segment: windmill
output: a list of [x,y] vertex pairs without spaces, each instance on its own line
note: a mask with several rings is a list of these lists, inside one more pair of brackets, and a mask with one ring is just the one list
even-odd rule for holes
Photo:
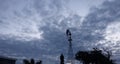
[[74,56],[72,46],[72,40],[71,35],[72,35],[69,29],[67,29],[66,32],[67,37],[69,45],[68,48],[68,55],[67,60],[67,64],[74,64]]

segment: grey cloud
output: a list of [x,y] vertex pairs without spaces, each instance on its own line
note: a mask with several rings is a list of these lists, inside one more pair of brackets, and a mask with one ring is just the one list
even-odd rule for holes
[[[91,11],[82,23],[81,21],[81,17],[79,15],[75,14],[67,16],[67,17],[61,14],[64,8],[63,3],[64,5],[64,1],[62,0],[46,0],[48,1],[40,0],[34,0],[34,2],[30,4],[33,6],[23,7],[25,6],[21,7],[20,12],[19,9],[11,12],[13,12],[13,18],[14,18],[14,14],[16,19],[14,20],[15,24],[15,26],[19,24],[22,29],[25,29],[21,31],[23,32],[27,29],[31,29],[33,30],[30,30],[25,31],[26,34],[28,32],[26,31],[30,31],[30,33],[35,30],[35,34],[37,29],[38,32],[42,31],[43,32],[42,37],[44,38],[40,40],[26,41],[22,41],[16,40],[13,38],[3,41],[3,39],[0,40],[1,41],[0,44],[2,44],[0,49],[3,50],[4,53],[8,53],[8,56],[10,52],[11,54],[15,53],[19,55],[17,56],[23,56],[23,55],[27,57],[33,57],[40,58],[44,60],[57,61],[50,57],[54,55],[56,57],[60,55],[60,53],[64,53],[66,56],[67,50],[67,45],[68,45],[65,33],[65,30],[69,27],[72,32],[73,44],[74,50],[75,48],[74,52],[78,51],[79,50],[83,50],[87,48],[92,48],[92,45],[95,46],[94,44],[104,39],[104,37],[103,35],[106,28],[108,24],[115,21],[113,20],[119,19],[120,16],[119,11],[119,5],[120,3],[118,1],[120,0],[109,1],[105,1],[107,2],[103,3],[102,7],[98,8],[95,8],[94,11]],[[8,19],[4,21],[7,21],[11,23],[12,22],[13,19],[10,19],[11,21],[8,21]],[[12,52],[7,51],[8,48]],[[35,26],[33,29],[30,27],[32,27]],[[25,22],[25,21],[29,21],[30,22]],[[34,24],[35,22],[35,25],[30,25],[33,24]],[[9,43],[11,40],[11,44]],[[46,56],[49,55],[49,57]],[[20,33],[22,32],[17,32]],[[12,17],[8,17],[10,18]],[[7,49],[5,49],[6,47]],[[27,49],[27,53],[26,51]],[[21,22],[18,22],[19,21]],[[14,29],[14,26],[13,27]]]
[[[118,20],[120,16],[119,12],[120,10],[119,6],[120,6],[119,0],[116,0],[112,1],[105,1],[102,6],[102,7],[94,9],[95,10],[88,14],[88,15],[83,22],[81,30],[83,36],[80,37],[82,38],[86,38],[82,40],[84,41],[84,40],[89,41],[94,43],[99,41],[103,39],[104,39],[104,35],[103,37],[104,31],[109,24],[109,23],[114,22],[117,18]],[[87,40],[86,39],[87,37]]]
[[[43,21],[45,21],[45,24],[47,24],[41,27],[40,26],[40,30],[42,30],[44,32],[42,36],[43,36],[44,40],[41,42],[44,42],[45,45],[47,45],[46,49],[47,48],[50,56],[54,54],[55,56],[56,54],[59,55],[60,53],[64,53],[67,57],[66,53],[67,54],[68,43],[66,38],[66,34],[65,33],[66,29],[70,28],[72,32],[73,30],[73,33],[75,29],[76,30],[80,27],[81,21],[80,22],[81,17],[77,15],[73,15],[66,17],[65,17],[61,15],[61,16],[52,17],[44,19]],[[72,44],[75,46],[76,46],[77,43]],[[73,19],[76,18],[76,20]],[[65,51],[67,52],[64,52]]]
[[[61,53],[65,53],[64,54],[68,53],[63,51],[67,51],[67,43],[65,34],[64,34],[66,29],[69,28],[75,27],[78,28],[79,26],[80,21],[80,17],[78,15],[74,15],[74,14],[67,17],[63,15],[62,14],[63,9],[64,7],[63,5],[64,1],[60,0],[45,1],[41,0],[35,0],[34,3],[34,7],[33,5],[31,9],[31,4],[27,6],[29,7],[23,6],[26,5],[26,0],[23,4],[22,2],[23,5],[19,7],[19,5],[16,5],[15,9],[17,6],[18,8],[14,10],[14,9],[8,11],[12,14],[7,15],[9,16],[4,15],[5,13],[4,11],[3,18],[4,16],[8,19],[4,19],[5,22],[9,24],[7,24],[3,25],[3,22],[2,24],[3,26],[0,26],[0,27],[7,26],[8,28],[5,27],[0,31],[1,35],[0,35],[1,37],[0,44],[3,44],[0,49],[3,50],[2,53],[6,53],[9,56],[23,57],[24,55],[26,58],[30,58],[32,57],[37,59],[40,58],[44,61],[46,60],[50,60],[51,63],[56,63],[52,61],[59,61],[54,59],[56,57],[58,57]],[[33,40],[27,41],[21,38],[27,34],[30,35],[33,33],[36,34],[36,30],[39,33],[41,30],[43,33],[42,35],[43,39],[39,40],[37,38],[35,41],[33,37]],[[6,34],[6,32],[10,34],[5,35],[2,34],[4,33]],[[48,7],[48,9],[44,9],[47,7]],[[19,40],[15,39],[17,38],[21,40]],[[51,58],[53,56],[54,54],[54,58]],[[8,30],[5,32],[4,31],[4,30]],[[31,37],[27,37],[28,39]],[[44,63],[46,64],[48,62]],[[12,4],[11,7],[13,6]],[[75,18],[76,20],[73,19]],[[34,8],[35,6],[35,10]],[[34,31],[35,29],[35,33]],[[38,36],[40,36],[39,34]],[[9,37],[10,35],[10,39]],[[45,3],[47,4],[44,4]],[[46,13],[47,12],[49,13]],[[37,20],[34,20],[35,19]],[[17,55],[14,55],[15,54]]]
[[[120,6],[119,8],[120,4],[120,1],[118,0],[115,0],[111,1],[105,1],[101,6],[101,7],[96,8],[92,9],[92,10],[85,19],[82,24],[80,32],[78,34],[81,36],[77,39],[75,39],[84,44],[85,44],[84,48],[85,47],[88,46],[88,48],[99,47],[105,47],[110,49],[111,50],[113,51],[111,52],[117,53],[118,51],[119,50],[120,50],[118,46],[116,45],[120,45],[116,42],[111,41],[113,40],[109,41],[105,40],[105,32],[108,26],[113,23],[116,22],[118,22],[119,24],[120,12],[119,14],[120,10]],[[117,61],[116,60],[117,64],[119,61],[117,59],[119,58],[115,58]],[[103,40],[104,42],[103,44],[98,42],[102,42]],[[118,56],[115,54],[114,54],[114,57]],[[86,45],[88,43],[90,45]],[[80,44],[79,46],[81,46]]]
[[34,6],[37,12],[39,13],[41,17],[47,17],[59,14],[62,10],[63,12],[64,7],[65,8],[64,4],[67,0],[66,1],[62,0],[46,0],[48,1],[42,0],[37,0],[35,1],[34,2]]

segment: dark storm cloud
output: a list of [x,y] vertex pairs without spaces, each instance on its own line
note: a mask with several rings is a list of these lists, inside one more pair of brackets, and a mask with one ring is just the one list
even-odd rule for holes
[[36,10],[42,17],[51,16],[59,14],[59,12],[63,9],[64,3],[66,1],[60,0],[46,0],[48,1],[42,0],[36,0],[34,4],[34,6]]
[[[120,4],[119,0],[109,1],[104,2],[102,6],[98,8],[94,8],[94,10],[92,10],[84,20],[82,24],[81,19],[82,18],[78,15],[77,14],[65,13],[62,11],[66,10],[65,5],[66,1],[60,0],[45,0],[47,1],[41,0],[37,0],[29,1],[31,0],[24,1],[26,0],[19,1],[22,3],[20,3],[15,0],[13,0],[19,4],[15,6],[13,5],[11,5],[8,10],[7,13],[5,12],[2,11],[0,17],[1,19],[0,24],[1,22],[0,29],[2,26],[2,30],[1,28],[0,31],[1,36],[4,36],[4,38],[2,37],[0,41],[0,44],[4,44],[2,45],[0,45],[0,50],[2,50],[1,55],[4,53],[9,56],[9,55],[14,56],[23,56],[29,58],[33,57],[43,59],[43,62],[45,62],[45,60],[53,61],[51,64],[54,63],[52,64],[56,63],[54,61],[58,61],[59,60],[58,56],[62,53],[64,53],[66,56],[67,50],[67,45],[68,45],[66,37],[65,30],[69,27],[72,33],[74,51],[83,50],[87,48],[91,48],[96,45],[93,45],[96,43],[105,38],[104,37],[103,35],[107,26],[111,23],[119,19],[120,15],[120,7],[119,9]],[[28,41],[24,40],[24,38],[26,39],[30,39]],[[11,37],[7,39],[5,38],[9,36]],[[15,39],[17,38],[18,36],[20,40]],[[3,21],[2,21],[3,19],[5,23],[3,25]],[[40,35],[41,33],[42,30],[42,35]],[[6,7],[2,7],[0,8],[4,8]],[[8,2],[10,1],[5,0]],[[43,64],[47,64],[47,61],[46,63]],[[8,12],[9,14],[7,15]],[[43,39],[40,38],[42,37]]]
[[103,35],[107,26],[111,23],[116,21],[116,20],[120,18],[120,12],[119,14],[120,10],[120,7],[119,9],[120,3],[120,1],[119,0],[115,0],[113,1],[106,1],[103,3],[101,7],[96,8],[92,9],[91,13],[88,14],[88,15],[83,22],[81,29],[81,35],[80,33],[81,37],[80,36],[81,42],[82,40],[85,44],[86,42],[87,41],[90,43],[95,43],[105,38],[104,37]]
[[[63,51],[67,51],[68,45],[67,39],[66,38],[66,34],[65,33],[67,28],[72,28],[76,29],[80,27],[79,26],[81,22],[80,21],[80,17],[77,15],[73,15],[69,17],[60,16],[52,17],[45,19],[43,20],[47,23],[44,24],[47,24],[39,29],[42,30],[44,32],[42,36],[43,36],[44,40],[41,42],[45,42],[43,43],[48,46],[44,47],[48,49],[47,51],[49,52],[48,55],[51,56],[54,54],[53,58],[54,57],[60,56],[59,55],[60,53],[64,53],[65,55],[68,53]],[[73,19],[76,18],[76,20]],[[56,60],[58,60],[57,58]]]
[[[111,41],[113,40],[108,41],[104,38],[106,37],[105,34],[106,30],[108,26],[115,23],[119,24],[120,12],[120,6],[119,8],[120,4],[120,1],[118,0],[114,0],[112,1],[105,1],[101,6],[101,7],[96,8],[92,8],[90,13],[88,15],[84,20],[82,24],[81,29],[79,33],[80,36],[78,40],[77,38],[78,41],[84,44],[85,44],[84,47],[88,46],[88,48],[97,47],[103,47],[107,48],[106,47],[113,51],[115,52],[113,53],[119,53],[118,50],[120,50],[118,46],[116,46],[120,44],[116,42]],[[117,63],[118,62],[117,58],[118,60],[119,58],[115,56],[113,57],[116,57]],[[98,43],[101,42],[104,41],[104,43]],[[89,45],[86,44],[88,43]],[[108,31],[110,31],[109,29]]]
[[[69,15],[63,15],[65,14],[61,12],[63,12],[65,7],[62,5],[67,1],[59,0],[54,0],[50,1],[50,0],[45,1],[41,0],[36,0],[32,1],[32,3],[28,0],[26,1],[21,0],[23,1],[18,2],[14,0],[12,1],[17,3],[15,7],[14,4],[6,5],[10,8],[4,12],[3,10],[1,13],[3,15],[0,15],[2,20],[4,20],[4,25],[2,22],[1,25],[0,35],[1,37],[0,44],[2,44],[0,50],[2,50],[1,53],[1,55],[12,56],[14,56],[18,58],[21,57],[28,58],[32,58],[32,57],[37,59],[39,58],[43,59],[43,63],[48,63],[44,61],[46,60],[50,60],[52,64],[53,63],[56,63],[51,61],[57,61],[60,59],[58,58],[61,53],[67,53],[62,51],[64,50],[67,51],[67,44],[68,44],[66,40],[65,31],[68,28],[78,28],[80,23],[80,17],[77,15],[64,13]],[[39,34],[42,30],[43,34],[41,35]],[[43,39],[38,38],[41,36]],[[9,2],[8,0],[7,2]],[[32,37],[34,38],[31,38]],[[29,40],[26,40],[27,39]],[[41,40],[38,40],[39,39]]]

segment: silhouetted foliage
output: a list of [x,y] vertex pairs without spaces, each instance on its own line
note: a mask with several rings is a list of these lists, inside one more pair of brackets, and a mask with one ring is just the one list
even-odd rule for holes
[[82,61],[83,63],[84,64],[91,64],[89,63],[94,64],[115,64],[112,62],[114,61],[110,59],[111,55],[110,52],[107,52],[107,54],[103,53],[102,54],[102,50],[100,50],[97,48],[92,48],[95,50],[91,51],[80,51],[75,54],[75,59],[79,61]]
[[63,54],[61,54],[60,59],[60,64],[64,64],[64,58]]
[[31,64],[28,60],[24,59],[23,62],[25,64]]
[[35,61],[36,60],[32,59],[29,61],[25,59],[23,61],[24,64],[42,64],[42,61],[41,60],[35,63]]
[[35,63],[34,59],[31,59],[31,64],[35,64]]
[[42,61],[41,60],[36,63],[37,64],[42,64]]

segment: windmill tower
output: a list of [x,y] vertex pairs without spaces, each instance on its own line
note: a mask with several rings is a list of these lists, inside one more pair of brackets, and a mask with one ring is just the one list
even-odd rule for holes
[[67,28],[66,33],[68,40],[69,45],[68,49],[68,53],[67,62],[66,64],[74,64],[74,58],[72,46],[72,42],[71,33],[69,29],[68,30]]

